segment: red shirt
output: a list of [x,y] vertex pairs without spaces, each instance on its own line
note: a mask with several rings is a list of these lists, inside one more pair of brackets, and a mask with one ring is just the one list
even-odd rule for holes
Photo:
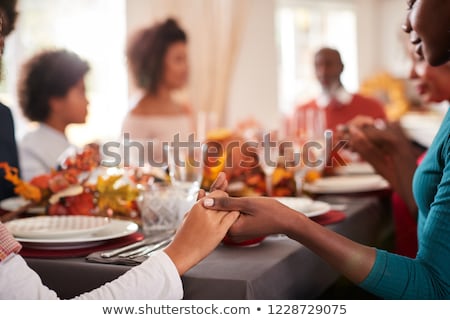
[[[375,119],[379,118],[385,120],[386,120],[386,115],[383,106],[376,99],[360,95],[361,94],[353,94],[352,100],[347,104],[342,104],[336,100],[332,100],[329,105],[323,108],[326,119],[326,128],[335,131],[337,126],[340,124],[344,124],[351,120],[358,115],[363,115],[371,117]],[[301,119],[296,119],[305,113],[303,111],[307,109],[317,109],[321,108],[317,104],[315,99],[305,104],[298,106],[294,114],[294,120],[301,124]]]

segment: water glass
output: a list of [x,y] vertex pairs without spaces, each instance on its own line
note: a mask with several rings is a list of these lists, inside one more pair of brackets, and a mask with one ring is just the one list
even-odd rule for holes
[[187,148],[183,147],[175,148],[172,146],[168,147],[168,160],[169,174],[173,185],[185,190],[190,190],[193,192],[197,192],[200,188],[203,176],[205,145],[198,147],[191,147]]
[[163,183],[155,183],[142,193],[137,203],[141,213],[144,234],[147,236],[152,236],[156,234],[174,230],[180,225],[186,212],[188,212],[196,202],[196,195],[191,194],[191,193],[172,185]]

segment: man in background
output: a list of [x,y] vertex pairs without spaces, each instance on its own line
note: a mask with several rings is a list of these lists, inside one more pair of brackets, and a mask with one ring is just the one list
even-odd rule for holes
[[322,91],[317,98],[303,105],[298,106],[294,113],[293,123],[294,129],[300,130],[299,125],[306,122],[302,119],[309,109],[311,111],[323,110],[326,129],[330,129],[336,132],[336,127],[340,124],[344,124],[358,115],[365,115],[375,119],[379,118],[384,120],[386,117],[383,106],[377,100],[357,94],[350,94],[343,86],[340,78],[344,68],[339,51],[331,48],[325,47],[316,52],[314,59],[315,73],[317,78],[320,83]]

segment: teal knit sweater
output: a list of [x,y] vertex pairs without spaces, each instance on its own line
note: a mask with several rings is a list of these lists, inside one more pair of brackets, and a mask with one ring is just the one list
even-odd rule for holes
[[381,250],[377,250],[376,261],[370,273],[360,286],[378,296],[389,299],[450,299],[450,293],[450,112],[447,112],[439,131],[421,164],[416,171],[413,183],[413,191],[418,207],[418,228],[419,250],[415,259],[400,256]]

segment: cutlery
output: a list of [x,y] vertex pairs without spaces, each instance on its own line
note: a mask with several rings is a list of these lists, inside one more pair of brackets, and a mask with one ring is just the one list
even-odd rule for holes
[[170,238],[153,245],[145,246],[143,250],[141,250],[137,253],[127,256],[127,258],[132,259],[136,258],[140,256],[144,256],[147,255],[147,256],[154,251],[155,251],[166,246],[167,245],[173,240],[173,237]]
[[171,232],[145,239],[129,245],[116,249],[102,252],[100,255],[103,258],[110,258],[129,251],[135,249],[154,244],[165,240],[173,235],[174,231],[171,231]]

